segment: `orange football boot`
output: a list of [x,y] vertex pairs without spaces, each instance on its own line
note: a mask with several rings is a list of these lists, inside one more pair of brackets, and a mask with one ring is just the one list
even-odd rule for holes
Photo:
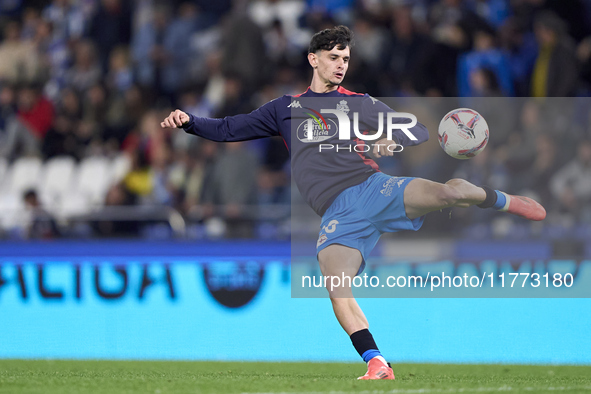
[[507,212],[532,221],[542,221],[546,216],[546,211],[543,206],[534,200],[528,197],[512,195],[502,192],[507,197],[507,201],[503,208],[499,209],[499,211]]
[[365,375],[358,378],[358,380],[379,380],[383,379],[390,380],[394,380],[395,378],[393,371],[389,364],[385,364],[380,360],[376,356],[368,362],[368,370]]

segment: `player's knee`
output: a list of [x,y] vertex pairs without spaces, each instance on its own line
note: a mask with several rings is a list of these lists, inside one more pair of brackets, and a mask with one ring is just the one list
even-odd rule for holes
[[463,198],[461,188],[461,179],[452,179],[440,187],[437,192],[437,197],[442,205],[450,207],[455,205],[459,201]]
[[354,297],[351,289],[342,288],[334,289],[327,288],[329,293],[329,297],[332,303],[337,306],[341,304],[343,305],[348,304],[348,300]]

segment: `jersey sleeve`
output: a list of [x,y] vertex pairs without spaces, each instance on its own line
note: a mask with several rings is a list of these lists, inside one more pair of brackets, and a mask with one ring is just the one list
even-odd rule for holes
[[[377,131],[379,127],[379,114],[383,113],[383,135],[386,136],[386,131],[387,113],[393,112],[397,112],[381,101],[367,95],[362,100],[362,121],[366,127],[370,132]],[[407,130],[416,137],[416,140],[411,139],[407,134],[400,129],[393,129],[392,136],[396,143],[406,147],[420,144],[429,140],[429,134],[427,129],[424,125],[417,121],[417,125]],[[393,118],[392,122],[399,124],[410,123],[411,120],[407,118]]]
[[199,117],[189,114],[190,121],[182,126],[185,132],[199,136],[213,141],[224,142],[244,141],[280,135],[277,120],[275,104],[276,104],[276,99],[247,114],[242,114],[219,119]]

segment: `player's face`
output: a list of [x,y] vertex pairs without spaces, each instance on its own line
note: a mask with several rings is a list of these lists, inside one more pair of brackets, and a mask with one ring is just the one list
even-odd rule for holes
[[350,56],[350,49],[348,46],[343,49],[339,49],[335,46],[331,51],[322,50],[317,53],[316,60],[318,75],[324,83],[332,85],[340,85],[344,78],[348,68]]

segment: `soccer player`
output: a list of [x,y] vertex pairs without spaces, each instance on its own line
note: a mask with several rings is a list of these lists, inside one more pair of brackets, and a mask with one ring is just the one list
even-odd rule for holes
[[[421,227],[425,214],[445,208],[477,206],[507,212],[531,220],[543,220],[546,214],[542,206],[530,198],[510,195],[484,186],[480,187],[461,179],[452,179],[444,184],[413,177],[391,177],[380,172],[375,162],[354,150],[347,150],[353,142],[324,134],[322,138],[292,137],[292,111],[302,107],[301,102],[308,98],[323,98],[337,104],[337,109],[355,105],[358,110],[375,106],[378,110],[394,112],[384,104],[367,95],[351,92],[341,86],[348,68],[353,33],[344,25],[318,32],[311,39],[307,58],[313,70],[312,82],[306,92],[296,96],[283,96],[264,105],[249,114],[241,114],[220,119],[204,118],[176,110],[160,123],[163,128],[181,127],[187,132],[215,141],[241,141],[273,136],[282,136],[291,154],[292,173],[299,190],[307,202],[322,218],[321,230],[317,245],[317,255],[322,274],[326,276],[353,277],[363,270],[367,258],[382,233],[403,230],[417,230]],[[336,318],[349,336],[353,345],[368,366],[367,373],[358,379],[394,379],[393,371],[380,352],[368,328],[368,321],[353,296],[351,288],[346,284],[328,291]],[[416,139],[398,129],[393,131],[391,140],[384,138],[372,145],[375,157],[392,156],[398,145],[405,147],[428,141],[428,132],[422,124],[418,123],[408,130]],[[332,154],[319,154],[317,148],[320,141],[327,146],[332,145],[346,148]]]

